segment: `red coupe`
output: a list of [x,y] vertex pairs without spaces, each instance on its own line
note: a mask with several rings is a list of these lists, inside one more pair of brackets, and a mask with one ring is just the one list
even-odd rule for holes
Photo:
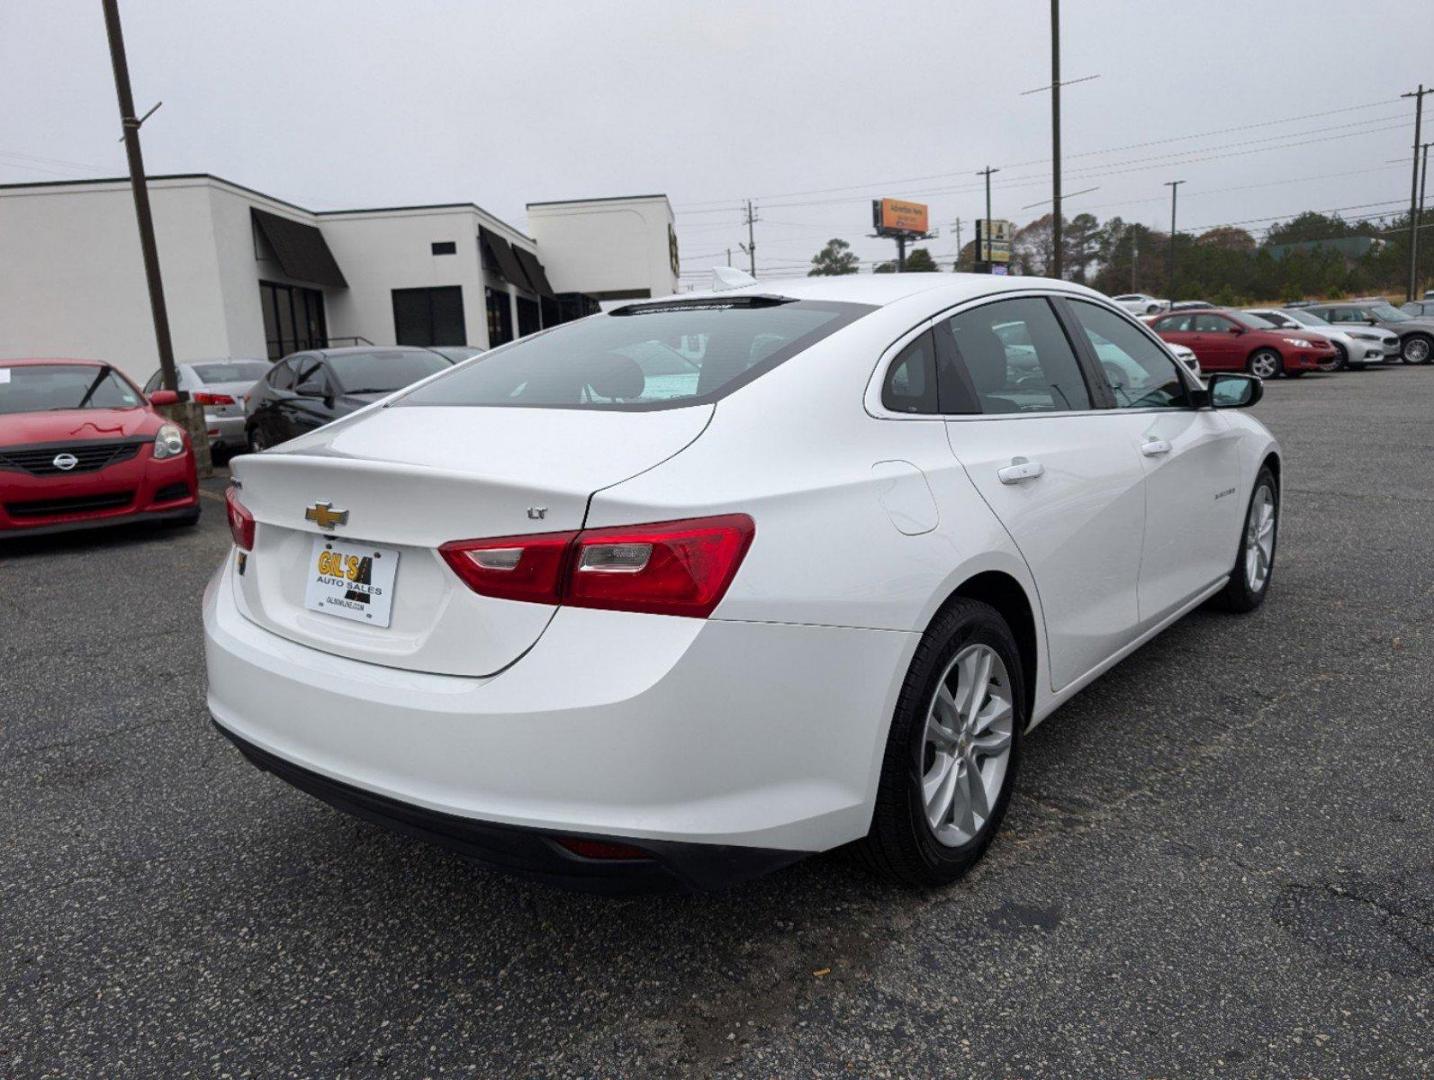
[[185,430],[159,414],[153,406],[175,400],[173,393],[159,392],[149,401],[122,372],[103,362],[59,359],[0,360],[0,539],[139,521],[193,524],[200,515],[195,459]]
[[1265,320],[1239,311],[1219,309],[1205,309],[1162,314],[1146,320],[1165,341],[1186,346],[1194,351],[1203,371],[1244,371],[1266,380],[1282,374],[1293,376],[1334,366],[1338,356],[1334,346],[1320,335],[1307,332],[1284,330]]

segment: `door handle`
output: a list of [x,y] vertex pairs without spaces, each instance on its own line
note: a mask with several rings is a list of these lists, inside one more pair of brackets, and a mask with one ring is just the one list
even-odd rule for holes
[[1155,439],[1143,443],[1141,447],[1141,452],[1146,456],[1153,457],[1162,455],[1168,453],[1172,450],[1172,446],[1169,441],[1161,439]]
[[1012,459],[1012,463],[1008,466],[1000,468],[997,472],[998,478],[1003,484],[1012,485],[1040,477],[1044,472],[1044,468],[1041,463],[1018,457]]

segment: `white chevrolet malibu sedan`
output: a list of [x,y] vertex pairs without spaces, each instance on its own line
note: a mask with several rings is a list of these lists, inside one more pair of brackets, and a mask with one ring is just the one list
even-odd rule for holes
[[257,765],[346,811],[449,846],[485,864],[589,889],[714,888],[856,840],[874,870],[917,886],[951,882],[980,856],[1003,820],[1029,731],[1083,686],[1205,601],[1243,612],[1260,605],[1272,580],[1280,503],[1281,453],[1267,429],[1239,409],[1260,399],[1258,379],[1218,372],[1203,386],[1135,319],[1088,288],[1044,279],[918,274],[806,278],[636,303],[535,334],[447,370],[320,430],[234,463],[228,510],[235,543],[204,595],[209,705],[216,724]]

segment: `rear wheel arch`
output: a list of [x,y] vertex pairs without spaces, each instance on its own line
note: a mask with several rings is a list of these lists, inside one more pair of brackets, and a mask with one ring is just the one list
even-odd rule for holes
[[1039,650],[1034,607],[1023,585],[1014,577],[1004,571],[988,570],[976,574],[962,582],[946,599],[931,620],[933,624],[952,603],[961,599],[977,600],[994,608],[1007,623],[1016,642],[1021,660],[1022,676],[1028,708],[1034,709],[1038,680]]

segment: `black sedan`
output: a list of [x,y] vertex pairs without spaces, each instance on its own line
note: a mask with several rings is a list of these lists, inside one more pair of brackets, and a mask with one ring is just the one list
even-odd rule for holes
[[357,410],[386,395],[451,366],[452,360],[434,351],[422,348],[369,346],[306,351],[280,359],[252,389],[247,400],[246,438],[251,451],[257,452],[303,434]]

